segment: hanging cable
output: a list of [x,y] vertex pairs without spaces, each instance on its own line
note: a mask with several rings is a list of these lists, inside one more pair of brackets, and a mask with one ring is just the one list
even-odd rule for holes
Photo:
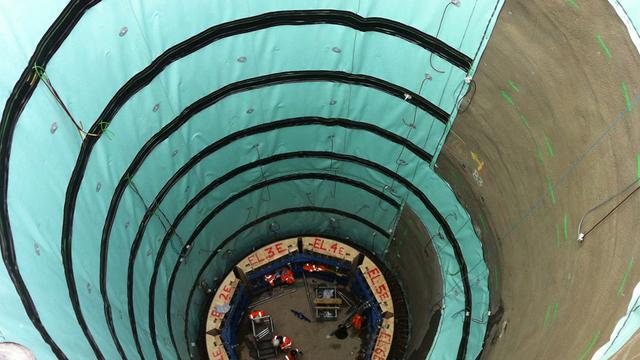
[[[453,0],[452,2],[451,0],[445,7],[443,11],[435,37],[437,38],[441,30],[446,13],[449,7],[450,6],[454,4]],[[445,73],[445,71],[435,68],[432,62],[434,53],[432,52],[430,55],[429,61],[431,68],[435,71],[439,73]]]
[[[640,183],[637,179],[628,185],[623,189],[610,197],[604,201],[588,210],[582,217],[579,223],[578,230],[578,237],[577,239],[579,243],[583,242],[585,237],[597,227],[605,220],[627,200],[635,193],[640,189]],[[608,203],[625,192],[632,188],[635,184],[637,187],[631,192],[612,209],[593,226],[589,230],[582,234],[582,226],[585,219],[589,214],[599,208]]]
[[[75,119],[55,89],[51,82],[49,77],[43,67],[36,65],[35,64],[33,68],[37,75],[52,95],[57,103],[58,103],[70,119],[78,132],[82,138],[89,136],[98,137],[100,134],[92,133],[83,130],[82,123],[75,120]],[[103,130],[104,133],[106,130],[106,126]]]
[[[464,96],[460,98],[456,107],[458,108],[458,114],[461,114],[467,111],[469,107],[470,107],[477,90],[477,85],[475,81],[476,80],[470,79],[469,81],[469,85],[466,92]],[[468,98],[467,105],[463,108],[460,107],[465,99],[466,99]]]
[[[153,214],[159,221],[165,232],[169,232],[174,234],[180,241],[182,243],[184,242],[182,238],[177,231],[177,229],[172,226],[171,222],[167,216],[158,205],[153,213]],[[148,211],[149,208],[139,190],[131,177],[127,177],[128,186],[141,201],[146,211]],[[160,213],[160,215],[157,214]]]
[[[409,129],[406,136],[405,135],[405,140],[408,140],[410,135],[413,130],[417,130],[416,123],[418,107],[415,105],[413,115],[411,123],[407,123],[403,117],[401,120],[405,126],[407,126]],[[401,150],[396,159],[397,166],[395,171],[397,175],[401,165],[406,165],[408,164],[401,159],[405,149],[404,145]],[[425,84],[427,80],[432,80],[431,76],[427,74],[422,80],[419,87],[417,94],[421,95]],[[390,187],[392,194],[394,189],[395,183],[395,178]],[[408,192],[403,200],[406,201],[409,195],[408,196]],[[381,202],[378,200],[378,207],[380,207]],[[430,125],[433,126],[433,121]]]

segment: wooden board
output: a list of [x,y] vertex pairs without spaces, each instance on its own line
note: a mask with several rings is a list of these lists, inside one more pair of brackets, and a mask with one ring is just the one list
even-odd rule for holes
[[213,336],[207,335],[206,338],[207,353],[210,360],[230,360],[227,353],[219,336]]
[[225,306],[229,305],[239,283],[239,281],[233,272],[230,272],[217,289],[210,306],[207,318],[206,331],[210,331],[214,329],[220,329],[222,320],[225,314],[216,311],[216,306]]
[[329,299],[318,298],[314,299],[314,304],[319,305],[342,305],[343,300],[338,298],[330,299]]
[[317,237],[303,237],[303,250],[312,252],[341,259],[349,262],[353,262],[355,258],[359,255],[359,251],[338,241]]
[[246,257],[236,265],[245,273],[248,273],[253,270],[289,254],[297,251],[297,238],[292,238],[279,241],[272,243],[257,250]]
[[386,360],[389,354],[391,347],[393,337],[394,325],[394,321],[393,317],[388,319],[383,319],[382,324],[377,337],[375,346],[372,355],[371,360]]
[[388,312],[393,314],[394,310],[393,307],[393,303],[387,283],[379,268],[368,257],[364,257],[362,264],[359,268],[372,291],[376,299],[380,306],[383,313]]

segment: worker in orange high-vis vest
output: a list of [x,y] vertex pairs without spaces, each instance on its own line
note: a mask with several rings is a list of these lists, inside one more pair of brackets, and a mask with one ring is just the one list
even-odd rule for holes
[[361,330],[363,324],[363,320],[364,320],[363,316],[359,314],[357,314],[353,316],[351,320],[352,327],[356,330]]
[[267,313],[263,311],[259,310],[254,310],[256,311],[252,311],[249,315],[249,318],[250,320],[257,319],[267,316]]
[[281,284],[291,285],[295,283],[295,277],[293,271],[289,267],[285,267],[276,272],[272,274],[268,274],[264,276],[264,280],[272,287],[276,287],[276,282],[279,278]]
[[274,274],[268,274],[264,276],[264,280],[272,287],[275,287],[275,281],[277,280],[278,274],[276,273]]
[[280,274],[280,278],[283,284],[291,285],[295,283],[295,279],[293,271],[289,268],[288,267],[282,269]]
[[272,343],[274,347],[278,348],[283,351],[286,351],[292,348],[293,344],[290,338],[283,336],[279,335],[275,335],[272,340]]
[[303,265],[303,270],[309,272],[323,272],[327,270],[326,266],[319,264],[317,264],[307,263]]

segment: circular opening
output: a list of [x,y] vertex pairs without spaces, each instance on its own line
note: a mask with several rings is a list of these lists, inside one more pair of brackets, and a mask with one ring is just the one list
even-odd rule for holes
[[375,353],[378,359],[401,358],[407,346],[401,335],[407,331],[406,308],[402,292],[390,274],[370,253],[353,247],[343,241],[317,237],[299,237],[277,241],[252,252],[234,266],[214,291],[205,322],[205,336],[207,352],[210,359],[223,353],[230,359],[259,359],[288,356],[292,360],[302,351],[307,358],[329,358],[352,359],[370,358]]

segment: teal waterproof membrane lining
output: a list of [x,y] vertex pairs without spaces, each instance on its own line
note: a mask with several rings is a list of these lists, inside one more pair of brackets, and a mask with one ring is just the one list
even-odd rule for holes
[[[26,345],[39,358],[186,358],[199,355],[193,346],[202,331],[199,316],[207,294],[193,284],[213,284],[249,251],[275,239],[300,234],[319,234],[348,239],[382,257],[399,215],[399,203],[411,206],[428,230],[440,261],[443,280],[442,318],[428,359],[476,358],[482,348],[489,308],[488,273],[480,243],[470,220],[448,185],[431,170],[468,86],[464,79],[474,72],[503,1],[462,1],[458,7],[445,1],[375,2],[374,1],[276,1],[215,1],[43,2],[27,1],[6,3],[0,17],[0,36],[5,58],[0,65],[0,99],[4,105],[0,156],[7,161],[3,172],[7,204],[2,224],[3,266],[0,270],[0,306],[7,310],[0,320],[0,339]],[[359,15],[361,27],[331,23],[332,11],[322,23],[247,28],[187,52],[185,40],[198,37],[214,26],[270,12],[323,9]],[[372,18],[387,18],[414,30],[407,35],[428,34],[471,59],[468,70],[383,27],[366,28]],[[48,80],[70,113],[88,134],[82,137],[43,80]],[[160,60],[167,60],[148,78],[142,76]],[[429,103],[444,111],[444,121],[437,119]],[[142,81],[135,91],[123,92],[135,80]],[[56,37],[63,39],[57,46],[49,46]],[[32,65],[41,67],[39,79]],[[21,88],[34,89],[28,97]]]

